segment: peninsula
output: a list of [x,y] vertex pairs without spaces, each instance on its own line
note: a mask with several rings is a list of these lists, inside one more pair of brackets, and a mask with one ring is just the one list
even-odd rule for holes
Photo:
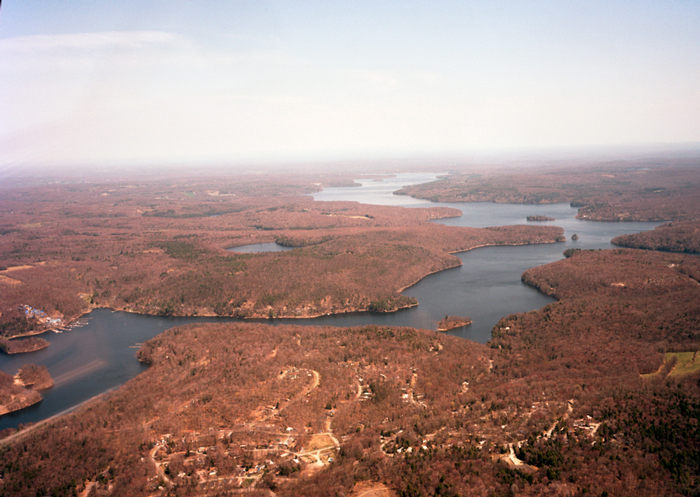
[[28,337],[30,338],[18,339],[12,339],[0,338],[0,350],[8,354],[28,353],[40,350],[48,346],[49,342],[42,338],[36,337]]
[[451,316],[447,316],[438,322],[437,330],[442,332],[447,331],[461,327],[469,325],[472,323],[472,319],[467,317]]
[[22,367],[18,373],[14,376],[0,371],[0,416],[12,412],[26,408],[40,402],[42,398],[39,391],[48,389],[53,386],[53,381],[50,376],[46,367],[29,364]]

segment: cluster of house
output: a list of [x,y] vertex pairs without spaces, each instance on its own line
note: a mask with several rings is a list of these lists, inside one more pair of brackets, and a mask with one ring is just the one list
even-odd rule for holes
[[46,314],[46,312],[42,310],[33,308],[33,307],[27,305],[23,305],[19,308],[24,312],[27,319],[32,318],[36,319],[40,323],[45,324],[51,327],[59,327],[63,326],[63,321],[59,318],[52,318]]

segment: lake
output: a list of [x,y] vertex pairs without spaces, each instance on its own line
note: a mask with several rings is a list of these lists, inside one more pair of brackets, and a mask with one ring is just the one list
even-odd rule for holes
[[[520,276],[526,269],[561,259],[566,248],[603,249],[614,247],[608,242],[615,236],[652,229],[660,223],[605,223],[575,220],[576,209],[566,204],[522,205],[483,203],[464,204],[434,203],[391,193],[402,186],[436,180],[436,174],[403,174],[393,177],[358,180],[360,187],[330,188],[313,195],[316,200],[349,200],[382,205],[397,205],[412,208],[447,206],[461,210],[463,216],[436,221],[447,225],[480,227],[526,223],[527,215],[543,215],[556,218],[556,221],[537,223],[564,227],[567,241],[561,243],[511,247],[485,247],[458,254],[463,262],[462,266],[428,276],[402,293],[419,299],[419,306],[389,314],[354,313],[307,319],[281,319],[270,321],[273,325],[286,323],[306,325],[355,326],[368,324],[389,325],[434,329],[438,320],[448,315],[468,316],[473,319],[472,325],[452,330],[449,334],[484,343],[490,338],[491,330],[500,318],[512,313],[536,309],[554,301],[520,282]],[[36,422],[69,409],[94,396],[119,386],[145,369],[136,359],[137,345],[171,327],[194,322],[237,321],[225,318],[156,317],[99,309],[87,315],[88,325],[59,334],[47,333],[41,336],[50,342],[50,347],[37,352],[12,356],[0,355],[0,370],[14,375],[22,365],[29,363],[46,365],[56,384],[54,388],[42,393],[44,400],[37,405],[0,417],[0,429],[17,426],[22,423]],[[262,244],[235,249],[250,251],[278,250],[279,246]],[[570,241],[574,233],[578,235],[578,242]]]
[[232,252],[241,253],[250,253],[273,252],[280,252],[294,249],[294,247],[288,247],[278,244],[274,242],[270,242],[266,243],[261,243],[249,245],[239,246],[234,247],[228,250]]

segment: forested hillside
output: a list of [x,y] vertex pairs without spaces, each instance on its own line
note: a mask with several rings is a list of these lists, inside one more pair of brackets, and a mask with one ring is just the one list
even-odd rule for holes
[[493,340],[484,346],[436,332],[375,326],[346,329],[245,324],[195,325],[173,329],[144,344],[138,356],[152,367],[118,391],[46,425],[7,437],[2,456],[4,495],[68,495],[88,489],[90,495],[217,495],[248,487],[263,495],[352,495],[354,489],[374,488],[400,495],[690,495],[697,491],[700,403],[697,373],[674,372],[674,362],[665,360],[669,352],[697,350],[700,313],[700,264],[696,256],[622,250],[576,252],[564,260],[526,272],[523,280],[560,299],[540,310],[506,317],[495,327]]

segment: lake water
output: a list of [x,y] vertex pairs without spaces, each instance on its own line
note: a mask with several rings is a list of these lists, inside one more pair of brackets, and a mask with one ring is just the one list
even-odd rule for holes
[[263,243],[248,245],[234,247],[228,250],[232,252],[243,253],[251,253],[274,252],[278,252],[290,250],[294,250],[294,247],[288,247],[272,242],[267,243]]
[[[461,217],[436,221],[447,225],[480,227],[526,223],[527,215],[543,215],[554,217],[556,221],[537,223],[564,227],[567,241],[553,244],[507,247],[485,247],[458,254],[463,266],[430,275],[402,293],[418,299],[420,306],[389,314],[355,313],[307,319],[281,319],[271,321],[272,325],[285,323],[309,325],[354,326],[367,324],[390,325],[435,329],[437,321],[447,315],[470,316],[473,320],[472,325],[451,331],[454,335],[484,343],[490,338],[491,330],[500,318],[512,313],[532,310],[554,301],[520,282],[520,276],[526,269],[561,259],[566,248],[599,249],[612,248],[609,240],[618,235],[651,229],[660,223],[601,223],[580,221],[573,218],[578,210],[566,204],[522,205],[484,203],[463,204],[435,203],[391,194],[401,186],[435,180],[435,174],[408,174],[384,179],[362,179],[360,187],[327,189],[313,196],[318,200],[352,200],[381,205],[397,205],[413,208],[436,206],[454,207],[464,212]],[[48,348],[33,353],[10,356],[0,354],[0,370],[14,375],[22,365],[29,363],[46,365],[56,384],[54,388],[42,393],[44,400],[33,407],[0,417],[0,429],[38,421],[71,408],[96,395],[117,387],[145,369],[136,359],[138,344],[173,326],[196,322],[235,321],[223,318],[188,318],[147,316],[100,309],[87,314],[88,325],[61,334],[49,333],[41,335],[51,343]],[[249,251],[279,250],[277,244],[261,244],[243,249]],[[575,232],[580,237],[577,242],[570,241]]]

